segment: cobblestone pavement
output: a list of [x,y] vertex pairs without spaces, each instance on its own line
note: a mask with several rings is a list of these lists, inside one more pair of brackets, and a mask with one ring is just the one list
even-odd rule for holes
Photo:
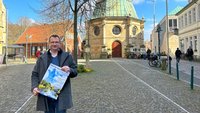
[[[200,79],[200,63],[198,62],[192,62],[194,61],[191,62],[187,60],[180,60],[179,67],[179,71],[183,72],[189,75],[191,74],[191,66],[195,67],[194,68],[194,75],[195,77]],[[176,69],[176,59],[173,59],[172,62],[172,67]]]
[[[136,60],[122,59],[113,59],[109,60],[92,60],[90,64],[94,71],[90,73],[82,73],[76,78],[72,79],[72,84],[74,107],[68,110],[68,113],[188,113],[186,112],[195,113],[200,113],[200,88],[196,86],[194,90],[190,90],[189,85],[184,82],[175,80],[165,73],[155,70],[144,65]],[[1,73],[0,77],[1,87],[1,91],[4,91],[0,98],[0,113],[12,113],[19,109],[18,113],[42,113],[35,111],[35,105],[36,97],[31,98],[30,87],[30,71],[33,67],[33,65],[21,65],[17,66],[11,66],[6,68],[2,66],[0,69]],[[23,102],[25,104],[22,106]]]
[[[182,80],[186,82],[190,83],[191,79],[191,66],[195,67],[194,68],[194,84],[199,86],[200,88],[200,63],[198,62],[191,62],[187,60],[181,60],[179,64],[179,76],[180,80]],[[177,74],[176,65],[176,61],[174,58],[171,63],[171,68],[172,66],[171,70],[172,74],[171,75],[173,76],[170,76],[176,78]],[[137,64],[141,64],[145,66],[149,67],[148,64],[148,60],[132,59],[129,60],[139,63]],[[167,69],[166,71],[162,71],[162,72],[169,73],[169,72]],[[158,68],[153,68],[153,69],[157,70],[161,70]]]
[[30,96],[31,95],[30,90],[30,78],[31,68],[33,68],[33,65],[29,65],[27,64],[25,65],[14,65],[4,66],[0,67],[0,93],[1,91],[0,98],[0,113],[14,113]]

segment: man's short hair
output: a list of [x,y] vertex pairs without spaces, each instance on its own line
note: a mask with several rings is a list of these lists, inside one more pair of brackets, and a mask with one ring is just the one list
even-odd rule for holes
[[59,36],[55,34],[51,35],[49,38],[49,43],[51,38],[52,37],[58,37],[60,42],[60,40],[61,40]]

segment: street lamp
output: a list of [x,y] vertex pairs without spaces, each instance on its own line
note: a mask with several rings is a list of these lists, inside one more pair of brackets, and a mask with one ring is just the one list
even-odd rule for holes
[[156,32],[158,32],[158,54],[160,60],[160,31],[162,31],[159,23],[157,26],[157,28]]
[[[156,4],[156,0],[150,0],[153,4],[153,26],[154,24],[153,29],[155,29],[156,25],[155,26],[156,22],[155,15],[156,6],[155,2]],[[151,49],[155,48],[154,49],[156,54],[156,47],[157,46],[153,47],[154,43],[153,45],[152,40],[151,38]],[[153,38],[153,37],[152,36],[152,38]]]
[[168,58],[167,56],[168,62],[169,75],[170,73],[171,75],[171,65],[170,61],[169,48],[169,35],[168,31],[169,33],[168,28],[168,0],[166,0],[166,33],[167,37],[166,35],[167,41],[167,52]]
[[6,11],[6,54],[5,52],[6,56],[5,55],[6,58],[6,67],[8,63],[8,8]]
[[155,11],[156,5],[155,4],[156,0],[151,0],[153,3],[154,10],[153,13],[153,17],[154,27],[155,29]]

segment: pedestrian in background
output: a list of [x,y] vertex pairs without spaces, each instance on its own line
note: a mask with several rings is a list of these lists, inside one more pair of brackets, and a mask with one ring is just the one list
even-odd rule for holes
[[151,52],[152,51],[148,48],[147,52],[147,56],[148,60],[149,60]]
[[[70,78],[76,77],[77,75],[77,66],[74,61],[71,54],[67,52],[62,51],[61,47],[60,49],[61,44],[60,37],[57,35],[51,35],[49,39],[49,48],[51,48],[40,57],[38,59],[36,63],[32,72],[31,81],[32,83],[31,90],[36,97],[37,95],[37,103],[36,110],[39,111],[44,111],[44,113],[66,113],[67,111],[67,109],[71,108],[73,104],[72,101],[71,87]],[[66,72],[70,72],[69,76],[66,81],[58,96],[58,99],[56,100],[50,98],[39,94],[39,91],[38,86],[42,79],[50,63],[52,63],[62,68],[60,69]]]
[[192,47],[191,46],[187,49],[187,53],[186,53],[189,60],[190,61],[194,60],[193,59],[193,55],[194,53]]
[[177,50],[175,52],[176,60],[178,64],[179,62],[180,61],[182,52],[179,50],[179,48],[177,48]]
[[41,54],[40,48],[38,48],[38,50],[36,52],[36,58],[39,58]]

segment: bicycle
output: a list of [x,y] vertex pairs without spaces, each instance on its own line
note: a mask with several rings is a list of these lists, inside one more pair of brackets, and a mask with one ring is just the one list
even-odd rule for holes
[[148,66],[160,68],[161,66],[161,61],[159,60],[158,59],[156,55],[154,56],[150,56],[148,64],[150,65]]

